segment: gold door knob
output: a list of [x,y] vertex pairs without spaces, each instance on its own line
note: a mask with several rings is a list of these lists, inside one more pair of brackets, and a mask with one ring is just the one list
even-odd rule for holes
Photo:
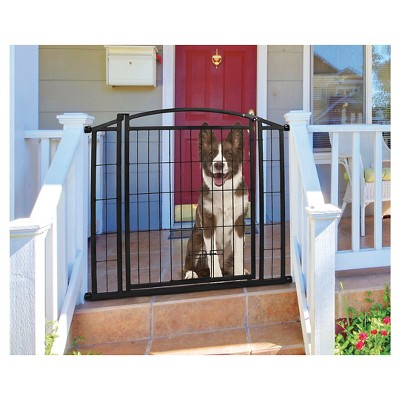
[[218,49],[216,49],[216,54],[212,56],[212,62],[216,67],[217,69],[220,64],[221,64],[222,60],[222,56],[218,54]]

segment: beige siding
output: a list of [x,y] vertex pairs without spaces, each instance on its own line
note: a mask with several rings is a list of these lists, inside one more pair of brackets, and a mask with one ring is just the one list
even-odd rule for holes
[[[303,109],[303,46],[277,45],[268,46],[267,87],[267,95],[268,119],[276,123],[285,124],[284,115],[291,110]],[[285,205],[286,220],[290,219],[289,210],[289,189],[288,184],[289,180],[288,171],[288,151],[287,132],[285,135],[285,194],[286,192]],[[267,215],[272,219],[272,213],[269,209],[269,200],[267,197],[266,206]],[[278,203],[278,199],[273,200]]]
[[[40,114],[39,123],[40,129],[60,129],[56,116],[65,112],[86,112],[95,117],[95,125],[114,119],[117,113],[121,112],[132,113],[145,111],[162,107],[162,64],[157,63],[157,87],[111,87],[106,84],[106,51],[104,46],[84,46],[41,46],[39,55],[40,63],[39,76],[40,84],[39,89],[40,97],[39,102]],[[161,55],[162,47],[158,46]]]
[[[106,85],[106,51],[104,46],[84,46],[40,46],[40,129],[52,129],[60,127],[55,116],[64,112],[86,112],[96,117],[95,124],[102,123],[115,118],[116,113],[121,112],[134,113],[162,107],[162,64],[157,63],[157,87],[113,87]],[[302,101],[303,69],[303,46],[286,46],[274,45],[268,47],[268,119],[280,123],[284,123],[284,114],[291,110],[303,108]],[[161,55],[163,46],[157,46]]]
[[290,111],[303,108],[303,46],[277,45],[268,46],[268,89],[268,119],[277,123],[285,124],[284,114]]

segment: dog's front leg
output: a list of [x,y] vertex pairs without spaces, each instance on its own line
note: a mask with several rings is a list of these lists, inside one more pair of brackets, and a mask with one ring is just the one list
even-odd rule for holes
[[234,229],[233,237],[234,236],[233,240],[234,246],[234,261],[233,259],[234,267],[234,275],[242,275],[245,273],[244,270],[244,239],[243,235],[241,238]]
[[210,271],[210,277],[222,277],[222,271],[219,262],[219,258],[217,252],[216,239],[215,235],[215,231],[211,230],[204,230],[204,241],[207,254],[208,264]]
[[234,247],[233,251],[234,257],[233,264],[234,275],[239,275],[250,274],[244,267],[244,244],[245,240],[244,231],[244,224],[245,222],[243,217],[240,217],[236,222],[232,233],[233,239],[232,243]]

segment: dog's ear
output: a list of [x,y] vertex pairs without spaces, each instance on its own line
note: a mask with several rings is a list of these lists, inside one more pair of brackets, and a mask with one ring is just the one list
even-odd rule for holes
[[243,138],[243,131],[240,123],[239,122],[235,122],[234,127],[228,134],[226,140],[227,141],[231,142],[233,146],[239,150],[243,150],[244,141]]
[[199,133],[198,144],[199,152],[199,156],[205,147],[211,147],[213,143],[217,141],[216,137],[214,133],[211,129],[208,128],[208,124],[205,122],[202,126],[202,127]]

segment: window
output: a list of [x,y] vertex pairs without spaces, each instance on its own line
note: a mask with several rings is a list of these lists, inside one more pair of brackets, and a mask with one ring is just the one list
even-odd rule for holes
[[390,124],[391,99],[390,76],[391,50],[389,45],[380,45],[378,46],[372,46],[372,123]]
[[[311,56],[311,107],[313,124],[381,123],[390,123],[390,46],[386,45],[374,46],[350,45],[320,45],[312,47]],[[315,151],[326,151],[330,146],[328,134],[324,133],[314,133],[313,143]]]

